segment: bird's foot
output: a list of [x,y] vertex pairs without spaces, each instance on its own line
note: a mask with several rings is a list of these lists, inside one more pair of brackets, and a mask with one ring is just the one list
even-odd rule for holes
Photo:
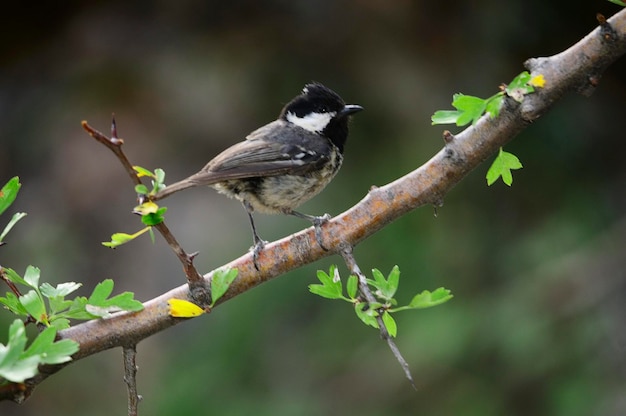
[[252,247],[250,247],[250,252],[252,253],[253,257],[253,263],[257,271],[261,271],[258,265],[258,259],[259,255],[264,248],[267,243],[268,242],[261,239],[257,239]]
[[327,213],[322,216],[315,216],[310,219],[314,227],[316,240],[318,244],[323,250],[328,251],[328,248],[323,244],[322,231],[321,226],[328,222],[332,217]]

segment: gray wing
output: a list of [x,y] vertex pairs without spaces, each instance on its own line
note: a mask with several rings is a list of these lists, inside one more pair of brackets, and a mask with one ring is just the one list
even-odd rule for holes
[[286,174],[303,175],[320,167],[328,160],[332,145],[328,139],[281,120],[277,120],[256,130],[248,135],[245,141],[235,144],[218,155],[194,176],[194,182],[198,183],[209,184],[231,179],[240,179],[250,177],[276,176]]

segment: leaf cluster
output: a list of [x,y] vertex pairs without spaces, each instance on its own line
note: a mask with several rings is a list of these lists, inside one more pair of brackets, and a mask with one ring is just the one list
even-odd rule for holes
[[[152,227],[161,223],[164,221],[164,216],[167,211],[167,207],[160,207],[149,199],[134,208],[133,213],[140,215],[142,222],[146,227],[132,234],[120,232],[112,234],[110,241],[101,244],[112,249],[131,241],[143,234],[148,232],[154,244],[155,238]],[[138,166],[132,166],[137,173],[137,177],[150,177],[152,190],[142,183],[135,186],[135,190],[137,194],[143,197],[148,197],[152,196],[165,187],[165,173],[163,169],[157,168],[152,172],[145,168]]]
[[[486,99],[458,93],[454,95],[452,105],[457,110],[440,110],[435,112],[431,118],[433,124],[455,124],[460,127],[470,123],[475,124],[484,114],[488,114],[491,119],[498,116],[505,96],[510,97],[516,101],[521,103],[526,95],[535,92],[535,88],[543,88],[546,82],[542,74],[532,77],[526,70],[514,78],[509,85],[502,86],[501,91]],[[500,176],[506,185],[511,186],[513,179],[511,170],[521,169],[522,165],[518,158],[513,154],[500,149],[499,153],[486,174],[487,185],[491,186]]]
[[134,299],[133,293],[127,292],[110,297],[115,283],[110,279],[105,280],[97,285],[89,297],[79,296],[71,300],[65,298],[82,286],[80,283],[71,282],[61,283],[55,287],[45,282],[39,285],[40,269],[28,265],[23,277],[10,268],[2,268],[3,277],[16,285],[26,286],[28,292],[19,296],[11,292],[7,292],[5,297],[0,297],[0,302],[6,309],[19,316],[29,317],[39,324],[60,329],[64,329],[70,326],[70,319],[86,320],[109,317],[111,313],[119,311],[138,311],[144,308],[142,303]]
[[449,290],[441,287],[433,291],[425,290],[413,296],[410,302],[404,306],[399,306],[395,296],[399,285],[400,271],[398,266],[394,266],[386,278],[377,268],[372,270],[373,279],[365,279],[366,284],[373,289],[373,293],[376,298],[376,302],[367,302],[359,292],[359,278],[353,274],[349,276],[346,283],[345,296],[342,282],[337,268],[333,264],[328,273],[319,269],[316,275],[321,284],[309,284],[309,291],[324,298],[342,300],[353,304],[356,315],[364,323],[375,328],[379,328],[377,317],[381,316],[384,324],[391,336],[395,337],[397,333],[397,324],[391,314],[402,311],[413,309],[422,309],[436,306],[450,300],[453,296]]

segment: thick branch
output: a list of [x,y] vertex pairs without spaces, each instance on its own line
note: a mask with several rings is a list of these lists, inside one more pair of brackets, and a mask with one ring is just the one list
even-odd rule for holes
[[[408,212],[426,204],[441,205],[445,194],[474,168],[512,139],[532,121],[542,115],[568,91],[588,91],[594,88],[603,70],[626,52],[626,10],[622,10],[607,21],[609,26],[599,27],[571,48],[553,57],[530,59],[526,64],[534,75],[543,74],[547,85],[535,94],[528,95],[522,105],[507,99],[500,114],[495,120],[484,117],[476,124],[456,136],[447,136],[444,148],[421,167],[391,183],[379,188],[374,188],[355,206],[323,225],[324,242],[331,251],[325,251],[317,245],[313,227],[267,245],[258,257],[259,272],[255,268],[251,254],[246,254],[225,266],[239,269],[238,277],[221,301],[225,301],[281,274],[339,251],[346,244],[353,246]],[[137,313],[123,313],[106,320],[93,320],[60,332],[59,337],[78,341],[81,349],[73,356],[76,360],[110,348],[133,344],[181,321],[168,315],[167,301],[172,298],[189,298],[188,285],[183,285],[145,303],[145,309]],[[0,394],[0,398],[17,400],[28,396],[34,387],[49,375],[59,370],[62,366],[42,368],[42,373],[29,381],[22,395]],[[203,277],[210,280],[211,272]]]

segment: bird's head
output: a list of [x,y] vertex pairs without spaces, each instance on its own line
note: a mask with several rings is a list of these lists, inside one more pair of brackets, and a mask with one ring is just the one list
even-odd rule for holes
[[364,109],[360,106],[345,104],[344,100],[332,90],[319,83],[310,83],[303,88],[302,93],[287,103],[281,112],[280,118],[288,122],[314,133],[321,134],[329,139],[342,151],[347,138],[349,116]]

